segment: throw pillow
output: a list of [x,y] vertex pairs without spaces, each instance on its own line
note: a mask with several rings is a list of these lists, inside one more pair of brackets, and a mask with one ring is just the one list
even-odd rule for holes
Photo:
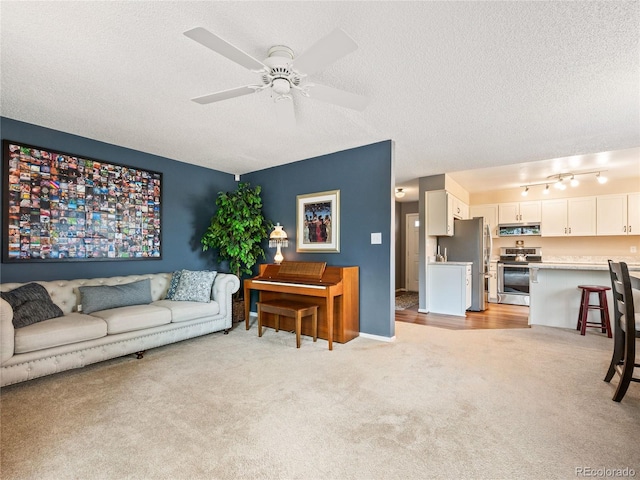
[[210,302],[212,288],[217,272],[215,271],[195,271],[183,270],[173,300],[180,301]]
[[150,279],[146,279],[126,284],[109,286],[108,285],[92,286],[83,286],[78,288],[81,296],[82,312],[88,314],[92,312],[133,305],[148,304],[152,302],[151,292]]
[[173,272],[169,288],[165,297],[165,299],[172,300],[175,295],[176,290],[180,280],[183,270],[178,270],[174,272]]
[[8,292],[1,292],[0,296],[11,305],[13,312],[13,324],[15,328],[19,328],[53,318],[60,317],[64,315],[63,311],[52,301],[47,291],[42,285],[35,283],[29,283]]

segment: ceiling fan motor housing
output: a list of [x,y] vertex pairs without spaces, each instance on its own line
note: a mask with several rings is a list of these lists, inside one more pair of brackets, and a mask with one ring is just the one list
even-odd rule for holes
[[298,86],[301,80],[300,75],[291,68],[291,64],[294,57],[294,51],[288,47],[281,45],[277,45],[270,48],[268,52],[268,56],[263,63],[269,67],[270,71],[262,76],[263,83],[267,85],[271,84],[275,92],[280,95],[288,93],[291,86]]

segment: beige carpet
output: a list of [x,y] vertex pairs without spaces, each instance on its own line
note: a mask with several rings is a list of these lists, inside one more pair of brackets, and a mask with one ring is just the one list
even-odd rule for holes
[[358,338],[329,352],[324,341],[313,343],[307,337],[298,351],[293,334],[268,330],[260,340],[254,327],[248,332],[237,326],[229,335],[215,334],[152,350],[141,360],[127,357],[4,388],[1,393],[2,479],[503,479],[576,478],[576,468],[632,468],[640,476],[640,385],[632,385],[621,405],[611,401],[613,386],[602,381],[610,356],[611,341],[596,333],[581,337],[574,331],[549,328],[453,331],[397,322],[394,344]]

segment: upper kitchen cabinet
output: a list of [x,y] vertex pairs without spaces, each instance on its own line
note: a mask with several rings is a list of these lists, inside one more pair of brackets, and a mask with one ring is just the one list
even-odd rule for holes
[[469,218],[469,206],[450,193],[445,190],[427,191],[427,234],[431,236],[452,236],[454,233],[454,218],[465,219]]
[[530,201],[528,202],[524,202],[502,203],[498,205],[498,223],[501,224],[526,223],[541,223],[541,201]]
[[478,205],[470,206],[470,218],[482,217],[485,226],[489,226],[491,233],[491,237],[498,238],[498,231],[497,227],[498,223],[498,204],[485,204],[483,205]]
[[622,194],[599,196],[596,197],[597,209],[597,235],[640,235],[640,193]]
[[454,218],[461,219],[466,219],[470,218],[469,215],[469,206],[465,203],[453,195],[449,194],[452,204],[452,210]]
[[596,197],[580,197],[576,198],[549,200],[542,201],[541,216],[541,236],[591,236],[596,234]]

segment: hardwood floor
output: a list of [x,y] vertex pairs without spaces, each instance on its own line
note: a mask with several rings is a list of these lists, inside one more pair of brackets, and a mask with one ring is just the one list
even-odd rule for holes
[[528,324],[528,319],[529,307],[501,304],[489,303],[487,309],[483,312],[467,312],[467,317],[461,317],[437,314],[431,313],[427,314],[418,312],[417,306],[395,312],[395,320],[399,322],[413,323],[454,330],[475,329],[495,329],[518,328],[530,328]]

